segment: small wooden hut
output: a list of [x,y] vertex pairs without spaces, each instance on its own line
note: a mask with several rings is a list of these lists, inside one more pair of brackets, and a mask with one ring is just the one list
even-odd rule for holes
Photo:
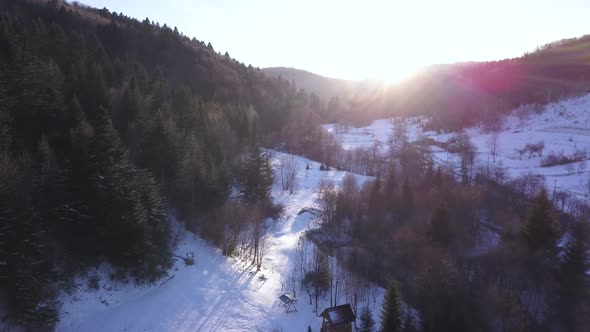
[[343,305],[337,306],[325,309],[320,315],[323,319],[322,327],[321,332],[353,332],[353,325],[356,321],[356,318],[349,303]]

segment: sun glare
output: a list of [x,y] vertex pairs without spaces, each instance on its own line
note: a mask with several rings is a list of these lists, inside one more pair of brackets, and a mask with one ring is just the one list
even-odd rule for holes
[[424,66],[416,64],[412,64],[407,62],[403,62],[391,62],[387,64],[383,64],[383,68],[382,73],[377,77],[383,81],[387,84],[393,84],[401,82],[412,77],[420,71]]

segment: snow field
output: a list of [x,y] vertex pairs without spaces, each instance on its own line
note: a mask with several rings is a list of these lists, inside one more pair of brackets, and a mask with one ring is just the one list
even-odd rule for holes
[[[492,134],[478,126],[465,129],[477,151],[476,164],[487,167],[487,165],[503,167],[511,179],[527,173],[539,174],[545,176],[547,188],[552,192],[554,187],[559,191],[565,191],[580,199],[586,199],[589,191],[588,185],[590,168],[590,162],[586,161],[575,162],[569,165],[560,165],[549,167],[541,167],[542,157],[536,155],[530,158],[527,153],[520,158],[516,150],[522,148],[527,144],[534,144],[542,140],[545,145],[543,157],[551,153],[569,155],[577,151],[586,151],[590,154],[590,94],[565,100],[546,105],[543,112],[538,113],[529,105],[514,110],[509,116],[505,116],[498,135],[497,156],[494,164],[489,145]],[[376,140],[386,143],[391,135],[393,128],[393,119],[375,120],[370,126],[358,128],[350,128],[344,133],[339,132],[335,124],[324,125],[325,129],[335,134],[345,149],[372,146]],[[438,134],[432,131],[423,132],[420,124],[427,120],[423,117],[407,118],[409,137],[411,141],[421,137],[431,138],[439,142],[444,142],[457,133],[448,133]],[[458,156],[438,147],[431,146],[436,164],[458,164]],[[388,147],[384,143],[381,149],[384,153]]]
[[[197,236],[182,229],[178,222],[172,221],[183,235],[175,254],[183,257],[188,252],[195,252],[195,264],[187,267],[182,260],[178,260],[169,272],[171,279],[165,278],[151,285],[139,285],[109,281],[109,267],[102,266],[93,272],[100,277],[100,288],[96,290],[87,289],[88,277],[78,277],[73,292],[61,294],[62,307],[61,318],[56,331],[286,331],[306,331],[309,325],[313,331],[319,331],[321,320],[314,312],[316,305],[309,305],[304,290],[298,290],[297,312],[286,313],[278,298],[285,292],[296,262],[296,246],[302,234],[316,220],[312,213],[298,213],[304,208],[313,208],[317,206],[317,188],[322,179],[338,185],[347,173],[339,171],[319,171],[320,164],[304,158],[294,156],[297,166],[297,187],[293,195],[281,190],[280,183],[274,183],[273,198],[285,207],[284,217],[271,226],[266,255],[259,273],[247,262],[223,256],[219,250]],[[383,290],[377,287],[378,296],[371,305],[377,322],[382,298]],[[324,297],[318,307],[320,311],[329,306],[329,299]],[[273,158],[275,166],[279,159],[288,155],[276,152]],[[360,182],[366,181],[368,177],[358,176]],[[312,169],[306,170],[308,164]],[[345,303],[343,298],[339,304]]]

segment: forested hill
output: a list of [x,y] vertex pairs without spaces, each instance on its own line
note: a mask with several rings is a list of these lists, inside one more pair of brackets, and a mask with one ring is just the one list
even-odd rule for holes
[[590,35],[577,38],[565,39],[539,47],[536,51],[528,53],[518,58],[487,62],[478,62],[431,66],[408,81],[390,88],[384,101],[384,107],[390,112],[410,114],[425,114],[433,117],[434,128],[451,129],[463,128],[477,123],[494,121],[500,114],[504,114],[516,107],[527,104],[545,104],[569,97],[586,93],[590,87]]
[[337,97],[342,99],[352,93],[360,85],[361,81],[356,81],[339,79],[326,77],[307,71],[299,69],[282,67],[268,67],[261,70],[266,74],[272,77],[280,77],[289,81],[295,82],[297,86],[317,95],[319,97],[326,102],[332,98]]
[[384,93],[387,86],[382,82],[374,79],[354,80],[346,80],[326,77],[300,69],[281,67],[262,68],[263,72],[271,77],[281,78],[292,82],[299,88],[303,89],[309,93],[311,98],[317,98],[322,107],[319,113],[326,122],[333,122],[348,121],[358,124],[367,122],[367,116],[373,119],[383,115],[382,109]]
[[[581,37],[566,39],[550,43],[520,57],[495,61],[432,65],[424,68],[405,80],[392,84],[383,84],[373,81],[346,81],[328,78],[300,70],[285,68],[268,68],[262,70],[273,76],[279,76],[293,81],[299,86],[322,97],[328,104],[328,113],[331,121],[347,122],[357,125],[365,125],[374,119],[402,115],[426,115],[434,118],[430,125],[434,129],[454,130],[467,127],[481,121],[485,122],[494,121],[499,114],[503,114],[515,107],[526,104],[545,104],[567,97],[586,93],[590,88],[590,35]],[[332,96],[339,96],[338,100],[329,101]]]
[[176,29],[146,20],[140,21],[119,14],[58,1],[0,0],[0,220],[0,288],[8,319],[32,329],[48,330],[54,325],[58,315],[57,292],[72,276],[86,267],[107,261],[118,271],[114,278],[131,275],[139,282],[155,280],[167,269],[171,262],[170,235],[167,211],[173,211],[192,229],[211,239],[218,230],[206,217],[226,201],[230,190],[238,189],[250,211],[260,209],[262,215],[276,212],[268,198],[268,158],[256,147],[274,144],[295,152],[321,158],[324,133],[318,126],[322,110],[317,102],[285,80],[267,77],[259,70],[216,52],[211,45],[183,35]]

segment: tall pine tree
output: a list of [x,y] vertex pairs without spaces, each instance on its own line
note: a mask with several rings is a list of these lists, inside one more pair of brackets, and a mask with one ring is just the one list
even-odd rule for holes
[[445,203],[440,203],[436,208],[431,218],[429,231],[429,235],[432,241],[436,244],[447,249],[451,242],[452,238],[450,227],[450,221],[449,212],[448,208]]
[[590,285],[587,272],[590,268],[590,257],[589,252],[590,248],[588,236],[588,227],[585,221],[573,223],[570,235],[564,248],[558,275],[559,289],[559,304],[558,308],[562,318],[564,326],[573,331],[579,323],[579,319],[586,316],[585,313],[589,306],[585,302]]
[[394,279],[389,281],[384,298],[381,311],[381,332],[396,332],[401,331],[403,323],[403,309],[402,307],[403,303],[401,291],[398,282]]
[[375,328],[375,322],[372,315],[371,311],[368,306],[364,306],[361,312],[360,321],[360,327],[359,331],[362,332],[373,332]]
[[270,199],[270,192],[274,179],[274,174],[271,163],[271,153],[258,147],[254,147],[247,156],[242,168],[240,176],[243,197],[245,201],[251,204],[259,202],[268,202]]
[[557,251],[557,243],[559,236],[557,224],[554,215],[553,206],[547,196],[547,192],[543,189],[533,201],[530,208],[529,214],[522,228],[521,233],[525,244],[531,253],[536,254],[540,254],[548,258],[555,258]]

